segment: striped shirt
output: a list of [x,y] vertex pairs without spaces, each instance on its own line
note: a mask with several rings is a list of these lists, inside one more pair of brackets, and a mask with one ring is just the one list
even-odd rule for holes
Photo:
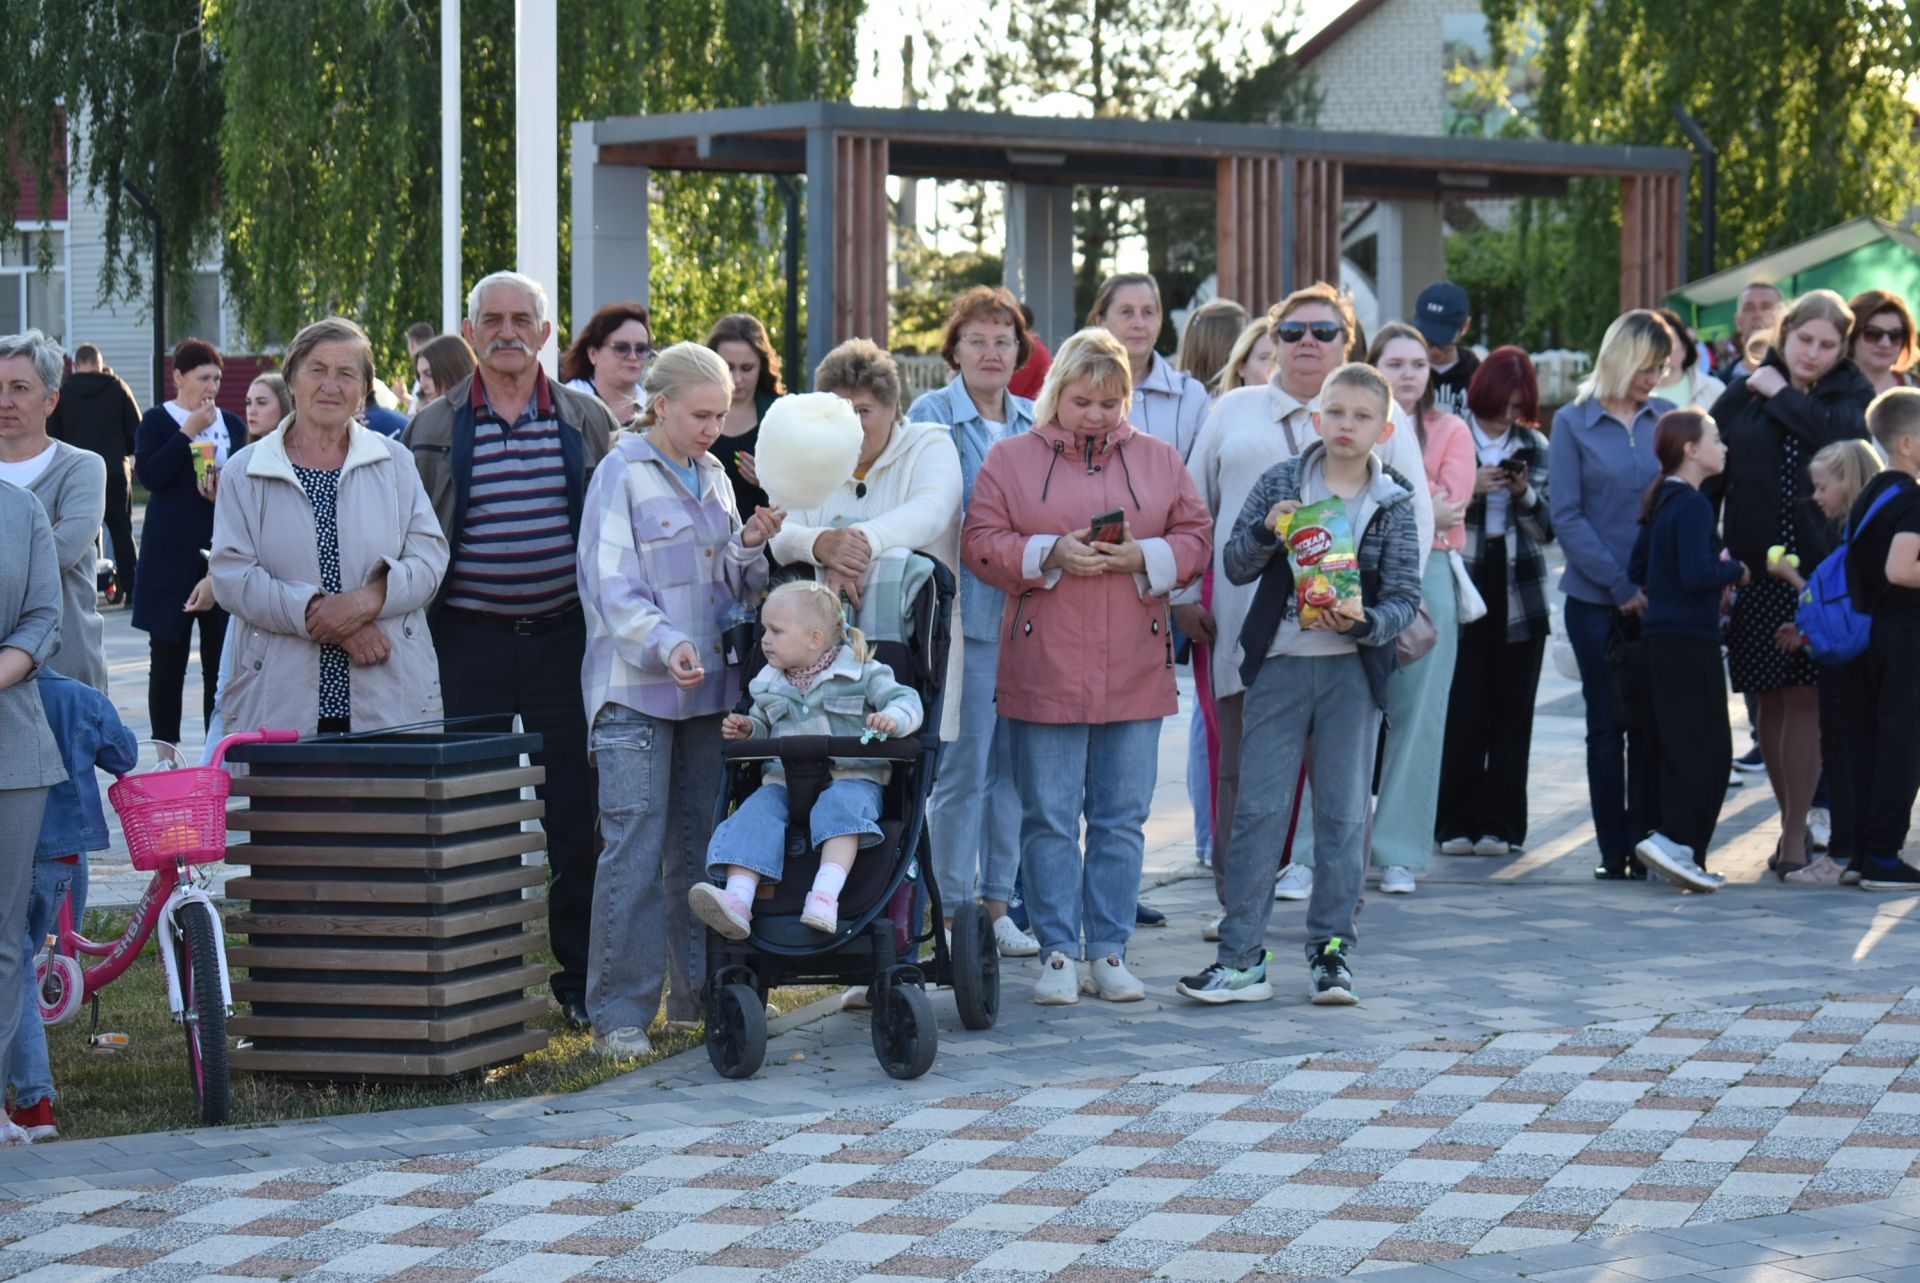
[[513,424],[504,423],[492,410],[479,379],[473,380],[474,433],[471,480],[464,522],[453,551],[446,604],[451,607],[517,617],[538,617],[563,610],[577,603],[575,544],[571,531],[561,428],[543,376],[533,400]]

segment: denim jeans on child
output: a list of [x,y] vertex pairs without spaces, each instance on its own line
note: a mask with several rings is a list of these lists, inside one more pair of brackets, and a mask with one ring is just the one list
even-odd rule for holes
[[1359,655],[1350,653],[1320,656],[1268,656],[1245,696],[1240,779],[1218,962],[1239,970],[1260,962],[1273,903],[1272,890],[1309,736],[1314,742],[1312,821],[1318,858],[1307,914],[1307,956],[1336,935],[1351,942],[1364,869],[1363,843],[1381,715]]
[[[790,816],[789,790],[781,784],[763,784],[717,827],[707,849],[707,871],[709,878],[725,878],[729,866],[738,866],[759,875],[765,882],[780,882],[786,857],[786,839]],[[861,850],[879,842],[883,835],[877,823],[882,797],[882,787],[870,781],[849,779],[833,781],[817,795],[809,820],[809,833],[816,847],[835,837],[857,835]]]
[[976,898],[1010,901],[1020,861],[1020,809],[1011,774],[1009,740],[1006,722],[998,716],[994,700],[999,640],[964,639],[961,703],[956,739],[941,748],[938,775],[929,800],[927,821],[934,871],[945,915],[951,916],[955,906]]
[[591,757],[598,770],[601,833],[604,840],[594,882],[585,998],[596,1031],[651,1026],[665,985],[669,1020],[699,1020],[705,971],[704,937],[688,907],[687,893],[702,874],[703,858],[712,831],[722,781],[720,715],[674,720],[656,719],[619,704],[602,707],[591,732]]
[[27,962],[23,1008],[7,1058],[7,1080],[12,1089],[17,1109],[56,1098],[44,1028],[40,1019],[33,961],[53,928],[55,911],[61,895],[69,890],[76,872],[85,866],[81,863],[68,863],[54,858],[34,861],[32,890],[25,933]]
[[[1089,957],[1123,956],[1132,933],[1144,854],[1144,825],[1149,815],[1156,776],[1160,719],[1146,719],[1093,725],[1040,723],[1009,719],[1013,771],[1022,807],[1022,872],[1030,930],[1038,937],[1043,957],[1057,951],[1071,958]],[[1080,839],[1083,816],[1086,824],[1084,856]]]

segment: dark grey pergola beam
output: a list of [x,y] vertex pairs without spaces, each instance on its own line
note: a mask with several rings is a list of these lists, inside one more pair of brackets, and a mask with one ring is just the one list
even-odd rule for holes
[[[887,136],[894,152],[907,152],[913,145],[954,149],[958,157],[981,149],[1052,150],[1068,153],[1169,157],[1184,162],[1252,152],[1337,158],[1353,165],[1400,169],[1548,173],[1563,177],[1690,173],[1692,155],[1682,148],[1364,133],[1228,123],[1034,117],[968,112],[856,107],[840,103],[806,102],[592,121],[592,140],[618,158],[624,145],[681,143],[690,147],[688,168],[745,169],[747,160],[780,162],[777,172],[798,172],[794,151],[804,152],[804,135],[817,129]],[[962,176],[943,172],[907,174],[914,177]]]

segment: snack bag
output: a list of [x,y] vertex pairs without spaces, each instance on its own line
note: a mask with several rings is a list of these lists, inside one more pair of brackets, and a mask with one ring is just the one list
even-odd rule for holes
[[206,440],[194,440],[189,443],[193,459],[197,481],[204,485],[217,457],[217,446],[215,442]]
[[1285,543],[1295,579],[1295,591],[1300,625],[1305,628],[1330,610],[1358,623],[1365,622],[1356,543],[1344,500],[1336,496],[1301,508],[1282,519],[1276,532]]

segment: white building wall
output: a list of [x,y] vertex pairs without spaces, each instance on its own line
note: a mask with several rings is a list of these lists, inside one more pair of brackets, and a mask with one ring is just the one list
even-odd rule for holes
[[1444,133],[1443,18],[1451,12],[1478,13],[1475,0],[1387,0],[1308,64],[1323,98],[1318,126],[1330,130],[1369,131],[1438,136]]
[[88,341],[100,348],[107,363],[127,382],[143,409],[153,405],[151,313],[143,298],[132,301],[102,297],[99,274],[105,258],[105,211],[86,198],[82,185],[69,192],[68,265],[71,306],[67,333],[69,350]]

